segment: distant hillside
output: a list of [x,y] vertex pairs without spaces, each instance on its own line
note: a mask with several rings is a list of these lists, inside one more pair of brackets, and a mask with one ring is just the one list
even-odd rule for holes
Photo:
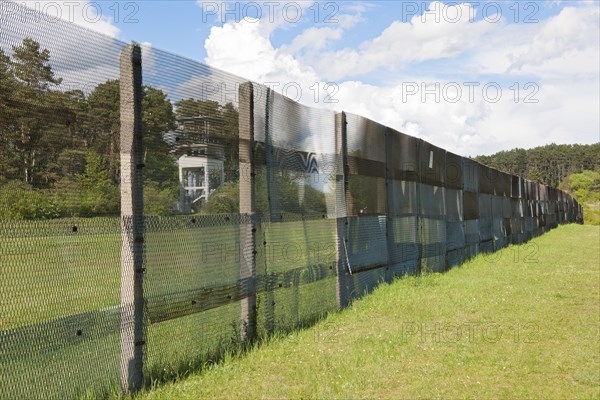
[[475,156],[474,160],[491,167],[513,174],[522,176],[530,180],[557,187],[565,178],[574,173],[580,173],[586,170],[595,170],[600,167],[600,142],[590,145],[561,145],[553,144],[542,146],[527,150],[518,148],[507,151],[502,151],[489,156]]

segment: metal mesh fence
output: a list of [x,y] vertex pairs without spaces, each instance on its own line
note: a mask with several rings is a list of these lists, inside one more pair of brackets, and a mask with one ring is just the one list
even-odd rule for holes
[[154,381],[163,381],[203,366],[206,362],[276,332],[286,332],[309,324],[398,275],[443,271],[475,255],[526,241],[562,223],[582,222],[582,207],[564,192],[500,172],[359,116],[305,107],[258,84],[148,46],[129,45],[10,3],[12,12],[3,14],[0,41],[0,220],[0,382],[0,398],[77,398],[137,389]]
[[120,54],[126,44],[58,20],[46,18],[18,4],[2,2],[2,15],[0,25],[0,302],[0,398],[70,398],[93,394],[107,394],[120,384],[120,268],[121,230],[119,218],[119,94]]
[[388,140],[386,144],[387,151],[388,185],[388,240],[389,264],[393,274],[401,275],[407,273],[416,273],[420,268],[420,236],[418,213],[419,208],[418,199],[419,176],[418,171],[418,147],[419,143],[417,139],[393,130],[388,130]]
[[143,91],[142,108],[151,114],[145,121],[142,117],[144,141],[144,256],[143,293],[145,308],[144,378],[165,380],[198,368],[205,362],[218,356],[226,348],[235,348],[241,344],[243,326],[242,303],[249,293],[256,290],[256,280],[251,276],[243,276],[241,266],[252,244],[254,217],[249,213],[240,213],[239,180],[246,178],[240,169],[239,122],[240,87],[244,81],[240,78],[192,61],[149,47],[143,47]]
[[334,135],[335,117],[332,112],[304,107],[264,86],[255,84],[253,89],[255,168],[254,189],[257,197],[254,210],[259,224],[256,242],[259,256],[256,261],[258,277],[265,280],[265,286],[257,298],[259,319],[257,327],[259,338],[275,331],[284,332],[311,323],[328,312],[337,308],[336,297],[336,186],[334,173],[337,160]]
[[347,217],[343,242],[343,249],[348,267],[347,272],[352,274],[347,290],[349,298],[355,298],[371,290],[381,281],[385,280],[388,261],[388,242],[386,182],[386,127],[362,117],[351,114],[345,114],[346,168],[347,179],[346,206]]
[[461,264],[465,258],[465,247],[466,243],[464,217],[463,169],[463,158],[447,151],[446,156],[446,167],[445,171],[446,181],[446,239],[447,237],[446,251],[447,255],[446,266],[451,267]]

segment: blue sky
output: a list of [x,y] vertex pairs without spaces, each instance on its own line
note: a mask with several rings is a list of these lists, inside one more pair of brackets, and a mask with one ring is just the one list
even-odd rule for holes
[[[263,19],[267,21],[271,9],[274,16],[289,14],[289,22],[272,36],[272,43],[278,47],[293,40],[300,33],[309,27],[335,25],[334,21],[339,14],[351,11],[358,6],[362,8],[363,20],[341,40],[333,44],[334,48],[358,46],[364,41],[378,35],[393,22],[397,20],[404,22],[428,9],[431,1],[420,1],[341,2],[321,1],[316,14],[317,7],[311,2],[311,8],[303,11],[300,22],[295,22],[295,6],[284,9],[286,2],[279,1],[280,6],[265,4],[270,2],[238,2],[179,0],[163,1],[159,0],[139,1],[133,6],[127,1],[117,3],[109,0],[100,3],[103,15],[117,21],[113,23],[120,30],[118,37],[122,40],[129,41],[150,42],[157,47],[200,61],[204,60],[207,55],[203,45],[213,26],[222,26],[224,21],[234,22],[243,18],[256,16],[255,8],[249,3],[259,4]],[[484,9],[489,20],[495,20],[492,16],[499,7],[504,17],[508,22],[524,24],[558,15],[569,2],[543,1],[486,1],[469,1],[472,5],[478,3],[472,21],[481,21],[484,17]],[[451,18],[455,16],[447,14]]]
[[149,48],[165,50],[274,87],[279,91],[291,82],[301,88],[301,95],[286,93],[304,104],[360,114],[463,155],[485,154],[516,147],[528,148],[548,143],[591,143],[599,141],[600,3],[596,1],[501,1],[433,2],[429,1],[311,2],[265,1],[247,2],[192,0],[161,1],[72,1],[70,15],[62,1],[28,1],[28,6],[56,13],[53,7],[62,3],[62,17],[123,41],[137,41]]

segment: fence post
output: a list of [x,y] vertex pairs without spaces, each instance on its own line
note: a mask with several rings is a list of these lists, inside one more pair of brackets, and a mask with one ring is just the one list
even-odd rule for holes
[[396,211],[394,207],[394,187],[393,183],[394,173],[394,156],[393,152],[394,142],[393,138],[394,134],[391,128],[385,128],[385,164],[386,178],[385,176],[387,210],[386,235],[388,254],[388,274],[386,274],[386,279],[390,281],[395,276],[397,254],[396,243],[394,236],[394,223],[396,215]]
[[121,238],[122,242],[121,261],[121,387],[124,392],[132,392],[141,388],[143,383],[144,328],[143,323],[144,303],[143,290],[144,252],[143,191],[143,152],[141,120],[142,72],[140,45],[130,44],[122,49],[120,61],[120,153],[121,175]]
[[[264,157],[266,164],[265,172],[268,208],[268,217],[267,222],[269,225],[277,221],[283,222],[283,216],[281,212],[279,186],[276,182],[276,173],[274,170],[276,166],[273,143],[273,112],[275,97],[275,92],[268,87],[264,89],[265,102],[264,117]],[[262,241],[262,247],[264,250],[265,263],[264,276],[264,301],[261,301],[262,311],[265,316],[264,334],[270,336],[274,333],[275,327],[275,283],[269,267],[270,262],[267,253],[267,236],[266,229],[261,229],[261,234],[258,240],[259,246]]]
[[240,171],[239,188],[240,214],[245,214],[251,219],[246,223],[240,224],[240,277],[247,294],[241,301],[242,340],[246,342],[251,341],[256,337],[256,245],[255,239],[256,235],[255,194],[254,143],[254,106],[253,85],[250,81],[240,85],[239,92],[239,167]]
[[347,202],[348,178],[347,167],[348,163],[347,158],[347,125],[345,112],[336,114],[335,119],[336,152],[338,159],[336,163],[336,229],[337,233],[336,250],[337,269],[336,278],[336,299],[338,307],[342,309],[348,306],[350,302],[347,271],[347,234],[348,216]]

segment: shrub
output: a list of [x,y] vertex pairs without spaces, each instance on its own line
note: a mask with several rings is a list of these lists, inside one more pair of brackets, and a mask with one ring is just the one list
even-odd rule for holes
[[172,188],[162,188],[154,182],[148,181],[144,185],[144,211],[145,215],[162,216],[174,215],[175,211],[174,206],[177,201],[177,196]]
[[0,219],[6,220],[11,219],[21,220],[26,219],[49,219],[56,218],[60,216],[58,208],[52,196],[47,191],[35,189],[29,184],[19,181],[11,181],[0,188]]
[[236,182],[230,182],[223,185],[210,195],[202,211],[205,214],[214,214],[237,213],[239,212],[239,184]]

